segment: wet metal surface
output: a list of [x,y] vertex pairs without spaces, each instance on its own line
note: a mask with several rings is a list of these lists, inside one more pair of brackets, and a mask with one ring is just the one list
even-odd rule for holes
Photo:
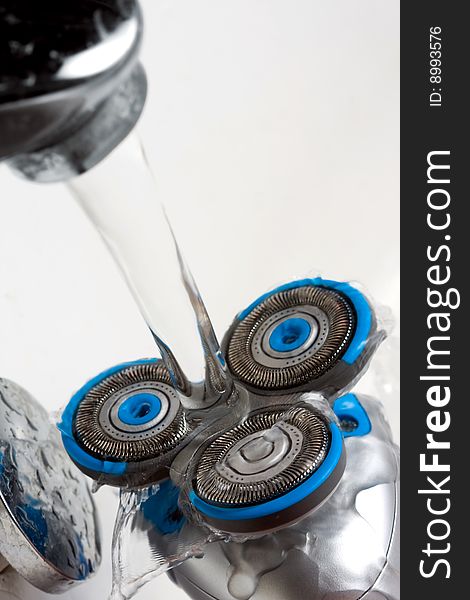
[[15,383],[0,378],[0,552],[10,565],[31,583],[45,591],[61,591],[75,582],[83,581],[95,571],[100,561],[100,544],[93,503],[85,479],[67,457],[60,443],[58,433],[50,421],[47,413],[28,393]]

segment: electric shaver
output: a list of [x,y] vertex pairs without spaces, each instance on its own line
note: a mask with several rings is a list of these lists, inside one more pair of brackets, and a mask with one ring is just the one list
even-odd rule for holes
[[[73,396],[59,423],[64,448],[80,470],[98,482],[132,490],[148,487],[149,498],[142,504],[140,518],[157,553],[165,556],[171,541],[198,531],[212,533],[201,560],[188,559],[169,574],[195,600],[297,599],[303,597],[320,600],[398,600],[398,455],[378,401],[351,393],[384,336],[368,298],[352,284],[317,278],[292,282],[261,296],[234,319],[220,349],[202,301],[177,249],[177,258],[203,346],[204,381],[190,379],[179,363],[178,347],[161,337],[153,317],[156,300],[151,284],[156,259],[173,251],[171,234],[159,226],[166,220],[154,208],[154,191],[140,166],[117,148],[138,121],[146,98],[146,77],[137,57],[142,35],[142,15],[136,0],[46,1],[37,6],[25,0],[10,0],[0,10],[0,31],[7,43],[0,46],[3,66],[0,83],[0,159],[33,181],[66,181],[85,173],[72,186],[112,249],[125,250],[115,256],[130,282],[163,358],[139,360],[113,367],[91,380]],[[38,587],[60,591],[65,582],[86,577],[98,564],[96,541],[66,530],[73,547],[72,574],[63,562],[69,555],[59,543],[57,556],[41,546],[44,528],[57,533],[54,539],[67,539],[57,527],[53,511],[38,510],[21,495],[22,481],[11,496],[15,464],[9,427],[0,425],[0,500],[0,526],[9,528],[0,538],[0,551],[10,564],[17,563]],[[112,212],[140,216],[139,233],[145,252],[130,252],[126,217],[110,226],[96,174],[102,167],[114,182]],[[48,571],[29,567],[39,555],[43,559],[32,566],[58,564],[59,584],[47,583]],[[15,432],[45,439],[47,428],[35,432],[27,418]],[[9,418],[16,413],[10,389],[0,396]],[[45,484],[39,471],[28,479],[35,494]],[[180,270],[173,280],[158,282],[162,289],[180,289]],[[11,554],[13,546],[2,541],[21,538],[21,552]],[[53,462],[45,469],[57,491]],[[125,194],[127,181],[132,181],[132,194]],[[147,264],[147,277],[137,277]],[[83,489],[85,507],[91,502]],[[13,520],[11,505],[19,509]]]
[[206,546],[202,560],[188,560],[173,569],[169,575],[194,599],[240,600],[274,598],[294,600],[303,596],[315,599],[398,599],[398,452],[378,401],[349,391],[365,370],[383,335],[371,303],[362,292],[351,284],[317,278],[290,282],[262,296],[237,315],[222,342],[223,359],[234,382],[230,396],[206,407],[193,409],[183,406],[172,384],[171,375],[161,360],[147,359],[119,365],[94,378],[75,394],[64,412],[60,427],[64,445],[75,465],[99,482],[131,489],[161,483],[153,499],[142,507],[140,517],[152,524],[153,543],[160,553],[165,551],[167,532],[183,536],[198,528],[214,532],[219,540]]

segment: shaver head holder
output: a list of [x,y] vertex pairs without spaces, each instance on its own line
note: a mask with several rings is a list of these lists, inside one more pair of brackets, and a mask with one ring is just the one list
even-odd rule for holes
[[[291,282],[264,295],[239,314],[224,339],[223,346],[228,367],[235,380],[234,405],[228,406],[226,399],[202,410],[181,409],[188,425],[184,435],[163,452],[147,456],[142,453],[145,446],[137,444],[133,451],[127,443],[145,435],[153,420],[157,419],[164,402],[150,398],[145,378],[124,382],[121,390],[114,378],[134,365],[157,364],[154,360],[126,363],[101,374],[76,394],[67,408],[61,426],[64,444],[72,458],[83,471],[102,483],[133,488],[153,484],[169,476],[180,490],[180,506],[189,519],[225,535],[244,537],[255,537],[287,526],[303,518],[322,504],[336,488],[343,474],[346,458],[342,438],[362,434],[367,430],[367,420],[354,402],[348,402],[345,392],[363,372],[384,334],[380,330],[371,304],[362,292],[348,283],[318,278]],[[124,455],[113,454],[108,435],[123,443]],[[243,359],[254,361],[259,369],[242,370],[240,356],[244,351]],[[260,374],[260,369],[269,374],[260,382],[250,378],[250,373]],[[105,381],[112,381],[112,394],[107,394]],[[171,386],[168,376],[159,382]]]
[[[235,380],[238,389],[243,389],[249,398],[248,406],[267,412],[287,398],[292,410],[311,394],[316,394],[333,407],[336,415],[322,413],[329,430],[329,446],[323,462],[305,482],[300,475],[291,490],[282,489],[282,473],[277,482],[279,488],[271,498],[255,498],[246,490],[239,491],[239,497],[245,500],[236,504],[236,483],[247,478],[242,465],[251,473],[246,482],[255,482],[248,459],[235,461],[234,455],[248,451],[260,457],[260,482],[266,473],[261,468],[264,459],[267,465],[273,457],[266,449],[270,444],[263,438],[274,428],[260,432],[259,448],[255,448],[253,433],[231,445],[244,423],[227,426],[211,441],[196,450],[188,479],[191,483],[185,494],[186,505],[207,526],[234,536],[258,535],[284,527],[301,519],[323,503],[338,485],[345,467],[343,437],[367,434],[369,421],[352,394],[344,395],[363,373],[384,335],[378,324],[372,305],[360,290],[348,283],[317,278],[291,282],[263,295],[238,315],[224,339],[223,348],[229,369]],[[279,465],[290,466],[280,452]],[[279,416],[279,422],[273,427],[282,430],[283,417]],[[294,432],[289,444],[294,447]]]

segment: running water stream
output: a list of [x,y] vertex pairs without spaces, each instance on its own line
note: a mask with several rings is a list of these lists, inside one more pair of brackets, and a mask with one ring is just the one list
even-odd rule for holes
[[[96,167],[69,182],[69,188],[103,239],[120,269],[157,345],[159,352],[169,371],[183,406],[189,409],[209,407],[223,396],[230,396],[232,385],[221,349],[197,286],[180,249],[164,208],[158,198],[157,186],[139,139],[133,133],[116,150]],[[131,597],[149,579],[190,557],[202,555],[205,544],[218,537],[206,529],[189,526],[180,514],[181,523],[173,513],[177,504],[177,488],[172,489],[168,497],[167,483],[135,491],[121,490],[119,508],[113,536],[113,600]],[[161,522],[152,522],[166,506],[170,512],[170,522],[175,519],[175,526],[161,530]],[[185,527],[184,537],[180,539],[180,528]]]
[[138,138],[132,133],[124,142],[96,167],[69,182],[70,189],[104,240],[127,282],[171,375],[183,405],[189,408],[208,406],[230,391],[232,386],[218,342],[201,296],[179,248],[164,209],[158,198],[156,182]]

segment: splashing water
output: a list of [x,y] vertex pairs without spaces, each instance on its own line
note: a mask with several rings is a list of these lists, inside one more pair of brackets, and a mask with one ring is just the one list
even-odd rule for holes
[[203,557],[205,545],[220,538],[205,528],[189,524],[178,507],[179,490],[167,479],[159,484],[140,490],[131,491],[121,490],[119,507],[113,537],[113,585],[110,600],[128,600],[146,583],[161,574],[179,565],[190,558]]

